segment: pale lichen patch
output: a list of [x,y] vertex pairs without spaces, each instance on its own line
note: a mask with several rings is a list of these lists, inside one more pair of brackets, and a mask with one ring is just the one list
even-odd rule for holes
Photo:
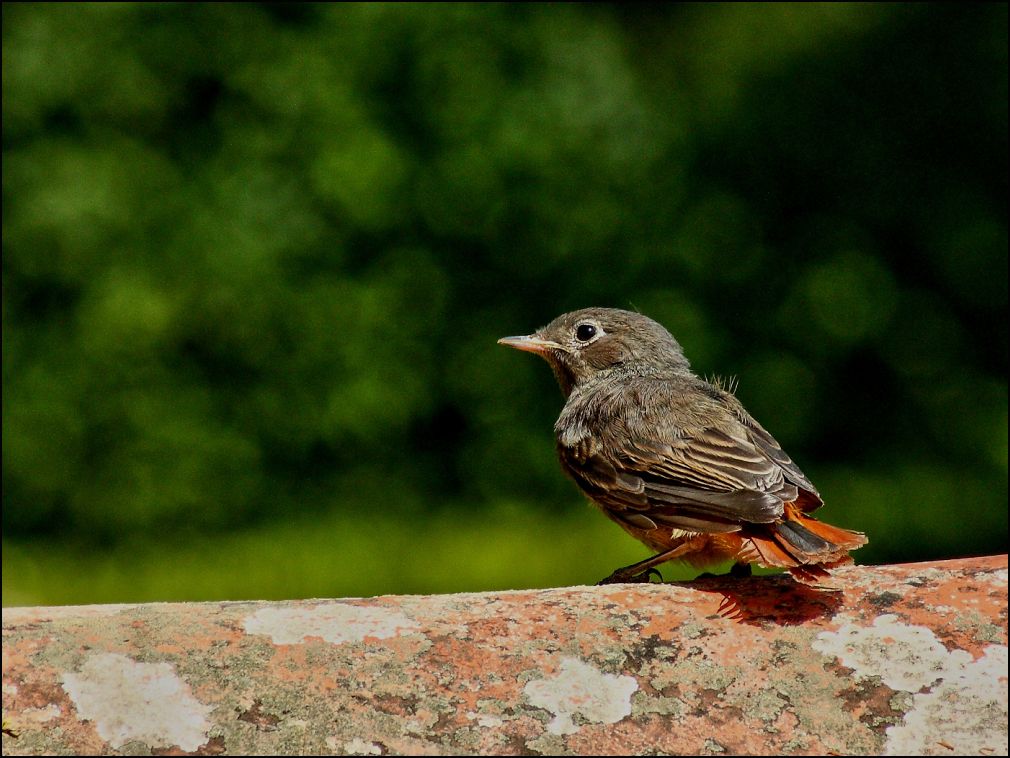
[[341,603],[328,603],[309,608],[294,606],[264,607],[244,619],[243,624],[247,633],[269,635],[275,644],[297,644],[315,636],[333,644],[342,644],[348,642],[359,642],[367,638],[385,639],[398,636],[406,632],[416,632],[420,628],[417,623],[399,611],[377,606],[360,606]]
[[871,627],[846,622],[835,632],[822,632],[813,643],[814,649],[828,656],[837,657],[844,666],[853,670],[859,679],[877,675],[884,684],[892,689],[915,692],[923,687],[930,686],[944,676],[952,665],[963,665],[971,661],[971,654],[961,650],[949,652],[929,628],[902,623],[895,614],[884,614],[875,619]]
[[189,685],[179,677],[169,663],[141,663],[119,654],[106,653],[95,655],[88,659],[77,673],[64,673],[61,683],[75,705],[79,717],[92,721],[100,737],[116,749],[136,740],[150,747],[167,747],[176,746],[185,751],[194,751],[208,741],[210,707],[201,703],[192,695]]
[[557,735],[571,734],[579,731],[572,716],[579,715],[588,722],[615,723],[632,714],[631,697],[638,688],[637,680],[631,676],[607,674],[577,658],[562,657],[560,671],[555,677],[528,682],[524,688],[524,693],[531,704],[545,709],[554,714],[554,718],[547,726],[547,732]]
[[928,692],[913,695],[913,708],[905,715],[903,723],[887,729],[886,755],[928,755],[932,754],[983,755],[1006,755],[1008,751],[1007,728],[1008,715],[1007,684],[1008,659],[1006,646],[990,646],[979,660],[951,669],[941,683]]
[[[343,754],[352,755],[382,755],[382,750],[380,745],[356,737],[340,746]],[[331,738],[327,740],[327,744],[332,750],[338,747],[337,743]]]
[[683,638],[695,640],[701,637],[709,631],[706,626],[694,620],[689,620],[680,625],[680,633]]
[[901,723],[887,728],[886,755],[1007,754],[1007,646],[1001,645],[989,646],[977,661],[965,650],[948,651],[929,628],[901,623],[896,616],[888,614],[876,618],[872,626],[866,627],[847,622],[836,632],[822,632],[812,644],[822,654],[836,657],[860,679],[878,677],[887,687],[906,693],[901,705],[905,713]]
[[60,716],[62,711],[57,704],[50,704],[46,706],[35,708],[27,708],[19,715],[19,722],[30,722],[36,724],[46,723]]
[[489,714],[481,714],[470,711],[468,711],[465,716],[470,720],[476,721],[478,725],[483,728],[496,728],[500,727],[505,723],[505,719],[500,716]]
[[993,585],[1000,588],[1005,588],[1008,584],[1008,569],[1002,568],[993,571],[987,574],[979,574],[980,578],[987,579]]

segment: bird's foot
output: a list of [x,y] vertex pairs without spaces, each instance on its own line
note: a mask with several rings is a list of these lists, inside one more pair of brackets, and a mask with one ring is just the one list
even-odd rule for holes
[[662,574],[655,568],[649,568],[643,571],[637,571],[636,567],[632,566],[615,570],[612,574],[598,582],[597,586],[610,584],[623,583],[650,583],[653,575],[657,576],[659,583],[663,582]]
[[727,574],[723,575],[719,575],[708,572],[697,575],[696,579],[720,578],[722,576],[728,576],[736,578],[747,578],[752,576],[752,565],[738,562],[733,565]]

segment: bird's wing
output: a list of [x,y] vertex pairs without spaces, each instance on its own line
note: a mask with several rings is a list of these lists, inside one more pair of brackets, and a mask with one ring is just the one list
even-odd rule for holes
[[796,501],[802,494],[820,502],[812,486],[765,430],[739,409],[751,423],[737,419],[734,399],[725,406],[725,423],[681,429],[676,433],[664,433],[662,424],[607,425],[601,433],[590,432],[572,444],[559,443],[559,454],[566,469],[587,493],[616,516],[648,529],[650,523],[701,532],[726,532],[738,530],[748,523],[771,523],[783,517],[785,503]]
[[822,505],[819,493],[811,482],[785,452],[774,438],[752,417],[747,413],[736,399],[732,397],[732,409],[736,418],[743,424],[753,445],[782,468],[786,480],[797,486],[800,490],[800,494],[805,496],[805,505],[804,510],[811,510]]

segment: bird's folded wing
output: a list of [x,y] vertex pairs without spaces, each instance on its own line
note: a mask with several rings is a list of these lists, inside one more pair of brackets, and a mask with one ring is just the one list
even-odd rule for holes
[[781,465],[751,440],[750,435],[732,436],[714,428],[705,428],[667,442],[639,438],[623,439],[619,445],[607,445],[590,438],[573,447],[558,446],[562,461],[571,474],[596,502],[618,513],[626,512],[632,522],[647,523],[637,516],[645,516],[648,521],[693,531],[714,532],[736,531],[747,523],[770,523],[782,517],[785,503],[797,499],[798,488],[787,479]]
[[821,505],[820,497],[815,487],[786,453],[772,436],[735,401],[734,415],[746,427],[749,439],[754,446],[783,469],[786,479],[796,485],[810,496],[806,500],[811,507],[803,509],[810,510]]

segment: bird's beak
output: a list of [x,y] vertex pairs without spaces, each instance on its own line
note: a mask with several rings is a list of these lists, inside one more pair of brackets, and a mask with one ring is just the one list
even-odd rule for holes
[[505,345],[523,351],[544,355],[551,350],[566,350],[563,346],[553,341],[541,339],[535,335],[528,335],[524,336],[516,336],[504,337],[498,340],[498,344]]

